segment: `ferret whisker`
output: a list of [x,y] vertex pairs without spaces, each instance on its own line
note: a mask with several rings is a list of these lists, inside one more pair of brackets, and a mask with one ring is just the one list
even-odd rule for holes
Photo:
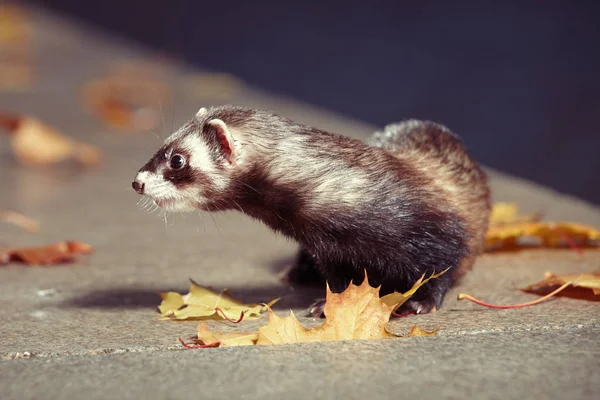
[[173,132],[174,122],[175,118],[176,102],[176,96],[173,96],[173,111],[172,115],[171,126],[170,131]]
[[240,211],[241,212],[243,213],[244,212],[242,208],[238,202],[233,199],[230,200],[237,206],[237,207]]
[[148,131],[149,134],[151,134],[156,137],[159,142],[162,142],[162,140],[158,134],[156,132],[152,131]]
[[216,229],[221,237],[222,238],[224,238],[221,231],[220,230],[217,223],[216,222],[212,213],[209,213],[210,216]]
[[159,99],[158,98],[159,105],[159,109],[160,111],[163,128],[163,134],[166,134],[166,126],[165,122],[163,109],[162,105],[162,101]]

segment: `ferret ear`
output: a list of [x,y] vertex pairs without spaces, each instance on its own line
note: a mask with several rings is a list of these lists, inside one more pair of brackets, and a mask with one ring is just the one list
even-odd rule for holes
[[210,129],[213,133],[216,140],[219,146],[219,149],[224,157],[230,164],[234,163],[237,156],[237,151],[236,142],[231,133],[225,122],[220,119],[212,119],[205,124],[205,129]]
[[196,114],[197,117],[202,117],[205,113],[206,115],[207,109],[208,108],[203,107],[201,108],[200,108]]

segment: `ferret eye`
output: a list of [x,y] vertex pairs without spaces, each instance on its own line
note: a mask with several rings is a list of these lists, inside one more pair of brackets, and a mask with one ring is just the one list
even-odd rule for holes
[[170,167],[174,169],[178,169],[182,168],[185,164],[185,158],[182,156],[178,154],[176,154],[172,156],[170,160]]

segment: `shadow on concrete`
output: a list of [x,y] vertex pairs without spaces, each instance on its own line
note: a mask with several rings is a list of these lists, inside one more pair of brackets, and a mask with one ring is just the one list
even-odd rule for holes
[[[75,298],[70,299],[62,304],[63,307],[112,309],[117,308],[129,309],[148,308],[155,309],[162,302],[158,292],[174,291],[181,293],[187,293],[188,288],[115,288],[104,290],[96,290]],[[230,293],[236,298],[247,303],[256,303],[267,302],[279,297],[282,299],[274,305],[272,309],[307,308],[318,298],[322,298],[325,294],[324,290],[314,287],[288,287],[273,286],[269,287],[228,287]]]

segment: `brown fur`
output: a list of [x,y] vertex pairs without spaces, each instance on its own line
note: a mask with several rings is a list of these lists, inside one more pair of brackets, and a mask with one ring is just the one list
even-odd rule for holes
[[485,235],[488,225],[489,215],[491,208],[491,197],[485,173],[468,153],[461,140],[444,126],[432,122],[409,120],[399,124],[391,125],[386,128],[393,130],[396,137],[386,140],[377,137],[377,132],[375,140],[382,139],[377,145],[391,152],[398,158],[407,162],[427,178],[435,188],[436,200],[440,204],[446,204],[445,208],[455,211],[465,219],[470,238],[468,241],[470,252],[461,262],[460,267],[454,271],[455,279],[471,269],[477,256],[483,251]]

